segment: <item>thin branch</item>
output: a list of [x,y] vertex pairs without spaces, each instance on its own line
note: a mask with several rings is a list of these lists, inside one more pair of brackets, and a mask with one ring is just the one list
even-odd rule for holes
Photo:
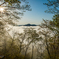
[[4,3],[0,4],[0,6],[1,6],[7,2],[2,2]]
[[[4,7],[15,8],[17,8],[17,7],[5,6],[1,6]],[[18,8],[18,9],[19,9],[20,8]]]

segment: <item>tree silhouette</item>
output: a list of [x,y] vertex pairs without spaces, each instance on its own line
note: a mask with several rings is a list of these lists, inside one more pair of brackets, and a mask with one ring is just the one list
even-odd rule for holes
[[[20,19],[20,15],[23,15],[24,11],[25,11],[27,10],[30,11],[31,9],[30,9],[30,6],[26,0],[0,0],[1,4],[0,4],[0,9],[2,9],[0,10],[0,37],[1,39],[0,39],[0,55],[3,55],[6,56],[7,59],[8,59],[7,57],[11,57],[12,55],[11,55],[12,54],[12,51],[15,48],[16,50],[15,49],[13,54],[17,52],[15,52],[17,50],[18,47],[15,47],[15,46],[13,42],[14,42],[14,38],[12,39],[7,30],[5,29],[7,27],[7,25],[13,24],[12,25],[15,25],[15,21],[16,21]],[[9,45],[11,45],[11,49],[6,49],[9,48],[10,46],[7,46],[8,45],[8,40],[10,40],[10,39],[12,40],[11,44],[9,44]],[[4,10],[1,12],[1,10]],[[15,57],[10,58],[11,59]],[[8,53],[6,51],[8,51]],[[10,55],[10,56],[7,55]],[[9,53],[11,53],[9,54]],[[8,29],[8,28],[7,29]],[[10,30],[10,29],[9,29]],[[19,51],[18,51],[19,52]],[[15,55],[14,55],[15,56]]]
[[48,8],[49,9],[44,12],[46,12],[55,14],[59,14],[59,0],[47,0],[47,3],[44,3],[45,6],[46,4]]
[[[28,10],[29,12],[31,10],[30,6],[26,0],[20,0],[22,1],[18,0],[3,0],[5,1],[0,1],[2,4],[0,4],[0,7],[3,8],[4,8],[4,10],[0,15],[1,19],[3,16],[4,21],[8,22],[9,19],[9,24],[13,22],[12,21],[14,21],[21,18],[20,15],[23,15],[24,11]],[[5,16],[5,17],[4,18],[4,16]],[[7,19],[7,20],[6,21],[6,19]],[[13,19],[14,20],[12,20],[12,19]]]
[[[47,46],[46,47],[48,55],[48,56],[49,57],[45,56],[46,58],[44,59],[59,59],[58,55],[59,56],[58,52],[59,50],[58,44],[59,46],[58,42],[59,44],[59,7],[58,9],[59,5],[59,0],[46,0],[49,2],[47,3],[43,3],[48,6],[48,10],[46,10],[46,12],[54,14],[53,18],[51,19],[53,20],[44,20],[44,23],[41,25],[44,26],[46,28],[47,28],[53,32],[53,34],[54,32],[53,37],[48,37],[47,39],[47,36],[44,37],[46,37],[45,41],[46,40],[45,42]],[[49,30],[48,33],[45,33],[46,36],[47,34],[48,36]]]

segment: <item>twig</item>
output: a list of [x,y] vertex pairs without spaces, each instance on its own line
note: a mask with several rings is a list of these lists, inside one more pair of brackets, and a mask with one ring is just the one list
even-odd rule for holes
[[0,4],[0,6],[1,6],[7,2],[2,2],[4,3]]

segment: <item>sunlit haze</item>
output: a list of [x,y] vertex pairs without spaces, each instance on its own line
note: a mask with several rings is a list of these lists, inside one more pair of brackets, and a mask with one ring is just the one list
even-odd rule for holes
[[4,8],[2,7],[0,7],[0,12],[3,12],[4,10]]

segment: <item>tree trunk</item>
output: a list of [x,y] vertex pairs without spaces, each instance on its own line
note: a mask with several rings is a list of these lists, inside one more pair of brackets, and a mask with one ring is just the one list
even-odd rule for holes
[[46,48],[50,59],[51,59],[51,55],[50,54],[48,45],[47,40],[46,38],[46,42],[47,48]]
[[26,58],[26,54],[29,47],[27,47],[25,52],[25,56]]
[[31,59],[33,59],[33,51],[34,47],[32,42],[32,54]]

